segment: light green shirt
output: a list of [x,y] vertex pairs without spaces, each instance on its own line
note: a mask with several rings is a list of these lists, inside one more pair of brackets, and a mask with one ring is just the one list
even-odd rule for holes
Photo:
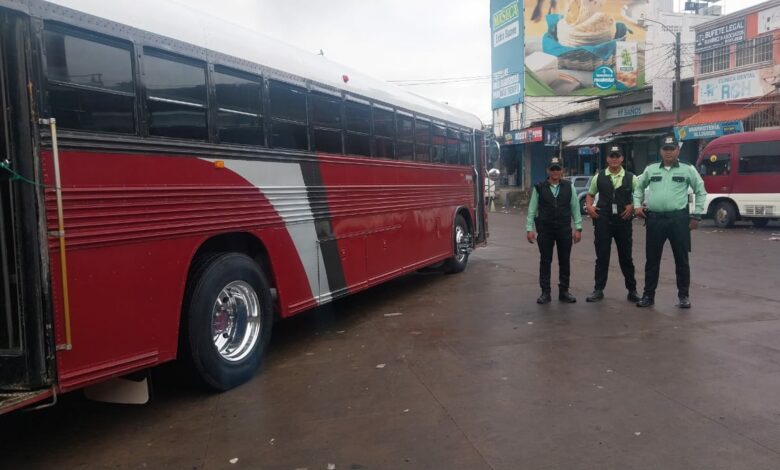
[[[530,197],[527,219],[526,228],[528,232],[535,231],[535,225],[534,221],[538,212],[538,206],[539,196],[537,192],[536,186],[534,186]],[[582,218],[576,193],[576,192],[572,186],[572,194],[570,203],[572,216],[577,230],[582,230]],[[546,187],[550,190],[553,190],[550,188],[560,187],[560,185],[553,185],[548,183]]]
[[[620,170],[617,174],[611,173],[608,169],[604,169],[604,173],[610,178],[614,188],[617,188],[621,186],[625,175],[625,170],[622,166]],[[598,193],[597,182],[598,176],[597,172],[591,179],[590,188],[589,186],[588,193],[590,196],[594,196]],[[632,181],[632,190],[635,190],[636,188],[638,178],[635,175]]]
[[[685,209],[688,207],[688,188],[691,188],[695,197],[695,205],[694,214],[701,216],[704,211],[704,203],[707,194],[701,177],[694,167],[686,163],[677,162],[668,170],[664,168],[663,162],[658,164],[654,163],[647,166],[644,172],[638,179],[633,195],[635,207],[640,207],[644,201],[648,210],[654,212],[666,212]],[[648,188],[647,200],[645,201],[645,188]]]

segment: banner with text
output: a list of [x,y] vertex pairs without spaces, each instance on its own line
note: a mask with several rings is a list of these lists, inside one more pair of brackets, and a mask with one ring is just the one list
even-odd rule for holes
[[749,71],[697,81],[697,105],[701,105],[734,100],[760,97],[776,89],[771,83],[776,78],[772,67]]
[[491,20],[492,42],[491,52],[492,70],[492,110],[523,102],[524,79],[523,68],[523,24],[521,15],[522,4],[516,0],[508,2],[504,0],[491,0]]
[[744,130],[742,121],[732,121],[730,122],[721,122],[701,124],[675,127],[674,131],[678,140],[710,139],[730,134],[743,132]]
[[645,29],[638,24],[641,17],[650,14],[650,3],[631,0],[560,0],[556,2],[528,2],[524,10],[525,54],[525,96],[588,96],[607,95],[644,86],[645,76],[643,69],[645,46]]

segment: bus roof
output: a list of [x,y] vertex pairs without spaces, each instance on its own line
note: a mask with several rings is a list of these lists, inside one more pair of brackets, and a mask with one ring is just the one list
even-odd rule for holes
[[[398,106],[473,129],[481,129],[482,122],[474,115],[407,91],[383,81],[372,78],[352,68],[338,64],[323,57],[299,49],[238,25],[212,17],[181,2],[173,0],[135,0],[131,2],[123,2],[99,0],[45,0],[51,3],[160,35],[269,67],[337,88]],[[347,83],[342,78],[343,74],[349,77]]]
[[707,147],[718,144],[727,144],[752,142],[775,141],[780,141],[780,129],[768,130],[738,133],[728,135],[719,137],[707,144]]

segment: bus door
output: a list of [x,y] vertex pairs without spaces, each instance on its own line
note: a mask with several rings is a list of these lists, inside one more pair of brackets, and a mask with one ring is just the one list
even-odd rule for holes
[[472,163],[474,170],[474,176],[476,179],[474,186],[475,190],[476,222],[476,235],[475,244],[485,244],[488,235],[487,218],[487,208],[485,204],[485,180],[487,176],[485,160],[485,137],[483,133],[479,132],[474,132],[473,137],[474,160]]
[[30,20],[24,16],[0,9],[0,143],[0,261],[0,414],[48,393],[52,381],[53,353],[50,322],[44,313],[48,288],[44,288],[39,240],[41,187],[37,182],[32,138],[33,134],[29,94],[27,85],[30,81]]

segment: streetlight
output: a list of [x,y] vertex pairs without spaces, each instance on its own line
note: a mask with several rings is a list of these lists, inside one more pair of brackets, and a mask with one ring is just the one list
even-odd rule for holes
[[673,107],[675,114],[675,122],[680,123],[680,111],[681,105],[680,101],[681,77],[681,66],[680,62],[681,50],[681,35],[680,31],[673,32],[668,26],[658,21],[647,18],[642,14],[637,22],[639,26],[644,27],[645,22],[655,23],[661,26],[664,31],[674,34],[675,38],[675,79],[674,86],[675,90]]

